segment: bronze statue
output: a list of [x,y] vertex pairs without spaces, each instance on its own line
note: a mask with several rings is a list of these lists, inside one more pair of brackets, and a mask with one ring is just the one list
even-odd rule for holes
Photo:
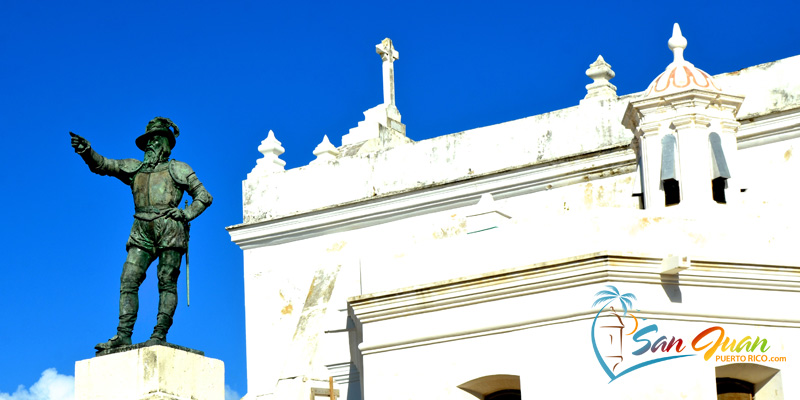
[[[135,208],[134,221],[126,247],[128,254],[122,269],[120,288],[119,319],[117,334],[107,341],[96,345],[96,351],[102,351],[132,344],[131,337],[138,310],[138,290],[145,277],[146,270],[155,259],[160,259],[157,268],[159,299],[157,323],[147,344],[166,344],[166,335],[172,323],[177,304],[177,280],[180,273],[181,258],[188,248],[188,222],[197,217],[212,203],[212,198],[188,164],[168,158],[179,134],[179,128],[168,118],[156,117],[147,124],[146,132],[134,141],[138,148],[144,151],[144,160],[128,159],[115,160],[106,158],[97,153],[86,139],[71,132],[71,145],[95,174],[113,176],[131,187]],[[188,192],[193,202],[183,209],[178,208],[184,192]]]

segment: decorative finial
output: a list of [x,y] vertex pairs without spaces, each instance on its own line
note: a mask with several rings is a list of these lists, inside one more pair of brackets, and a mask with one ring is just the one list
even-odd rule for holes
[[673,27],[673,33],[668,42],[669,49],[673,51],[674,59],[667,67],[648,87],[645,93],[645,97],[661,96],[687,90],[696,89],[708,90],[720,92],[722,91],[711,76],[693,65],[684,58],[684,50],[687,46],[687,40],[682,34],[679,24],[675,23]]
[[263,158],[257,160],[257,164],[248,176],[248,180],[252,177],[267,175],[273,172],[284,171],[285,162],[278,157],[285,152],[285,150],[275,136],[274,132],[270,130],[267,138],[263,140],[257,150],[263,154]]
[[333,146],[326,135],[324,135],[323,141],[314,149],[313,154],[318,157],[309,164],[316,164],[335,160],[338,155],[339,155],[339,151]]
[[674,62],[679,62],[684,60],[683,55],[684,50],[687,46],[687,39],[682,35],[680,27],[678,23],[674,23],[672,36],[668,42],[668,47],[673,51],[674,55]]
[[596,97],[605,98],[610,98],[616,96],[616,87],[608,81],[615,76],[615,74],[610,65],[604,61],[602,55],[599,55],[597,59],[594,63],[590,64],[590,68],[586,70],[586,75],[594,80],[594,82],[586,86],[587,92],[585,99]]

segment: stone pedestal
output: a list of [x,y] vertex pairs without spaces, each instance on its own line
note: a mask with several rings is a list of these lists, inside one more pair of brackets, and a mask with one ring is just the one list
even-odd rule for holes
[[110,354],[76,362],[75,373],[75,399],[83,400],[224,400],[224,365],[222,361],[205,357],[201,354],[173,346],[157,346],[144,347],[133,346],[130,350]]

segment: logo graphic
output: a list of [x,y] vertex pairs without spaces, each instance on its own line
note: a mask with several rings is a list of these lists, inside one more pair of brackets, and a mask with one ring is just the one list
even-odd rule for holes
[[[675,337],[659,336],[654,342],[650,341],[660,330],[655,323],[646,323],[646,319],[637,317],[628,309],[633,309],[633,301],[638,300],[633,293],[621,294],[615,286],[607,285],[608,290],[597,291],[592,308],[602,304],[593,321],[591,331],[592,346],[599,364],[610,379],[610,383],[628,373],[647,366],[674,359],[698,355],[704,350],[703,357],[707,362],[717,351],[737,353],[744,351],[750,353],[757,351],[764,354],[769,348],[766,338],[746,336],[737,341],[725,336],[725,330],[720,326],[713,326],[698,333],[690,343]],[[715,355],[715,361],[734,362],[785,361],[785,357],[777,358],[769,358],[763,354],[751,354],[749,355]],[[624,343],[636,348],[632,351],[625,349]]]

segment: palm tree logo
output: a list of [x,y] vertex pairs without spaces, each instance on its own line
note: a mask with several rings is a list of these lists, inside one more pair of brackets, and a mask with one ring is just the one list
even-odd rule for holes
[[[624,324],[621,317],[612,305],[610,308],[613,318],[611,323],[599,327],[602,331],[601,338],[607,336],[608,341],[603,341],[605,345],[601,342],[601,345],[604,349],[602,357],[608,359],[613,364],[611,371],[615,371],[616,367],[623,361],[622,344],[622,339]],[[602,308],[601,312],[614,301],[618,299],[623,311],[623,316],[627,315],[628,308],[632,308],[633,303],[631,299],[637,300],[635,296],[631,293],[620,294],[619,290],[615,286],[607,285],[610,290],[602,290],[594,295],[598,297],[592,305],[594,307],[600,304],[605,303]],[[599,352],[595,342],[595,351]]]
[[631,299],[638,300],[632,293],[620,294],[619,290],[614,285],[605,285],[612,290],[602,290],[596,293],[595,296],[599,296],[592,305],[592,308],[604,302],[609,302],[602,307],[604,308],[614,300],[619,300],[623,310],[623,316],[626,316],[628,308],[632,308],[632,303]]
[[[615,286],[605,285],[610,290],[601,290],[594,295],[598,298],[592,303],[592,307],[603,304],[602,308],[597,312],[593,321],[591,331],[592,346],[597,360],[610,379],[609,383],[632,371],[656,363],[678,358],[693,356],[692,354],[669,356],[646,360],[628,367],[618,373],[614,373],[616,368],[623,360],[622,347],[622,331],[624,327],[622,319],[633,305],[633,300],[639,300],[631,293],[621,294]],[[596,325],[599,317],[608,306],[613,317],[612,322],[599,327],[602,331],[596,332]],[[611,304],[617,300],[624,313],[620,316]],[[598,347],[598,338],[602,341],[601,346],[606,356],[602,355]],[[603,359],[609,359],[614,362],[613,367],[609,368],[608,363]],[[629,335],[638,328],[638,322],[633,331]],[[636,317],[631,314],[635,322]]]

